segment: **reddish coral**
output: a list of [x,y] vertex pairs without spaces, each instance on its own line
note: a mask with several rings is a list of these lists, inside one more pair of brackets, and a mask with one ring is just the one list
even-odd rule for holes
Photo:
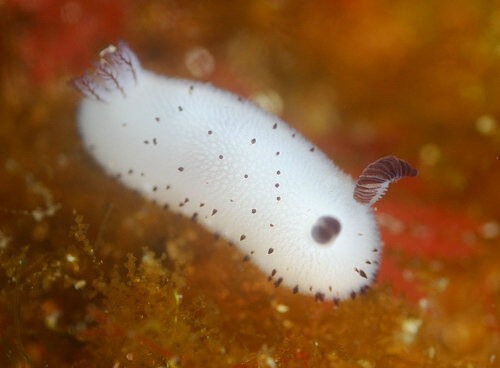
[[90,54],[96,46],[101,48],[103,44],[115,41],[122,33],[125,9],[125,2],[118,0],[101,1],[97,0],[39,0],[35,1],[9,0],[7,4],[8,10],[21,19],[25,29],[20,40],[20,52],[35,82],[46,82],[63,72],[74,75],[83,69],[90,60]]
[[[430,260],[434,259],[449,260],[460,259],[472,255],[477,249],[474,240],[479,227],[478,222],[463,214],[440,207],[436,207],[425,204],[410,203],[398,204],[393,201],[388,201],[378,206],[380,215],[386,217],[382,226],[382,236],[388,249],[396,249],[405,253],[409,256]],[[391,220],[397,221],[399,225],[390,225]]]

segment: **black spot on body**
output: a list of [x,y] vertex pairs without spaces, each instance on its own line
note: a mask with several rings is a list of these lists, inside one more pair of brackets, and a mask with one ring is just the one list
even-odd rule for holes
[[360,276],[366,279],[367,279],[367,277],[366,273],[362,270],[359,271]]
[[275,186],[277,188],[279,188],[280,184],[278,183],[276,183]]
[[148,140],[144,140],[144,144],[149,144],[149,141]]
[[178,109],[181,113],[183,110],[182,106],[178,106]]
[[129,176],[131,174],[133,174],[133,169],[129,169],[128,172]]
[[318,291],[315,295],[315,301],[324,301],[324,299],[325,295],[323,293],[319,292]]
[[240,241],[243,241],[246,237],[246,235],[242,234],[240,237]]
[[277,270],[275,269],[273,269],[271,275],[271,276],[275,277],[274,276],[277,272]]
[[276,173],[278,175],[282,174],[281,173],[279,169]]
[[284,278],[278,278],[280,279],[276,280],[275,284],[274,282],[275,287],[277,287],[282,283],[283,279]]
[[212,216],[216,214],[218,211],[217,209],[213,209],[212,212]]
[[255,144],[256,143],[256,139],[254,137],[251,141],[251,144]]
[[155,117],[156,122],[159,122],[160,120],[160,118],[159,117]]
[[270,254],[274,252],[274,249],[273,248],[269,248],[268,250],[268,254]]
[[319,218],[313,227],[311,233],[313,239],[319,244],[326,244],[336,237],[337,237],[341,230],[341,225],[339,221],[335,218],[330,216],[324,216]]
[[277,198],[276,196],[277,201],[280,201],[281,199],[282,198],[278,196]]
[[297,294],[299,290],[299,286],[297,285],[295,285],[293,289],[293,294]]
[[276,122],[273,126],[273,129],[277,129],[277,124]]
[[252,209],[251,211],[253,215],[254,214],[256,213],[256,209]]
[[352,291],[350,294],[351,299],[354,300],[356,297],[356,292]]
[[246,262],[250,260],[250,256],[249,255],[245,255],[243,258],[243,262]]
[[208,132],[208,135],[212,135],[213,133],[212,129],[211,131],[210,129]]
[[217,156],[220,158],[218,159],[222,159],[221,160],[225,157],[222,155]]
[[184,170],[184,168],[183,167],[179,167],[178,170],[178,171],[183,172]]
[[248,178],[248,174],[246,174],[245,173],[244,178]]
[[155,192],[159,189],[158,188],[157,186],[153,186],[152,190]]
[[314,152],[315,150],[315,148],[313,147],[312,148],[311,147],[309,151],[311,152]]
[[153,138],[153,144],[156,145],[157,145],[157,139],[155,138]]

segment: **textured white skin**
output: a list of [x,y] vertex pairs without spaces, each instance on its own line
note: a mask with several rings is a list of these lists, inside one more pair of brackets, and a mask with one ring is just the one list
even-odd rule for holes
[[[250,102],[233,94],[199,82],[164,77],[142,69],[137,65],[135,83],[126,72],[117,76],[125,89],[125,96],[117,90],[106,91],[102,102],[87,97],[82,100],[78,114],[79,129],[87,149],[108,174],[115,176],[125,185],[136,190],[147,198],[189,217],[195,216],[197,221],[213,233],[219,234],[234,244],[277,284],[285,285],[300,292],[331,300],[343,299],[361,291],[375,279],[380,255],[380,239],[371,207],[353,200],[354,181],[340,170],[317,148],[284,122]],[[340,234],[328,244],[319,244],[311,237],[311,231],[318,218],[326,215],[334,217],[342,224]]]

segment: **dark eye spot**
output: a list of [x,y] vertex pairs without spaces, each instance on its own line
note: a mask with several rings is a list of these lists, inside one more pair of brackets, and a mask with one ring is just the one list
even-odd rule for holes
[[319,244],[325,244],[329,242],[336,237],[340,233],[341,229],[341,225],[339,221],[335,218],[330,216],[323,216],[318,219],[316,223],[312,229],[311,234],[314,240]]

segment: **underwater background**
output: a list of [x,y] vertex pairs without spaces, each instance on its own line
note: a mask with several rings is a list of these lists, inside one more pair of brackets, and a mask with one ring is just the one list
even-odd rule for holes
[[[0,367],[314,367],[500,367],[500,1],[434,0],[328,0],[306,1],[266,0],[201,1],[189,0],[0,0]],[[91,65],[100,50],[122,38],[139,56],[144,67],[163,74],[206,81],[246,97],[285,119],[326,153],[341,168],[356,178],[367,164],[384,155],[395,154],[419,168],[419,178],[400,181],[377,205],[377,217],[385,246],[378,281],[368,293],[336,305],[276,287],[252,264],[242,261],[242,254],[194,223],[155,206],[108,177],[86,153],[77,134],[75,117],[80,96],[67,83]]]

